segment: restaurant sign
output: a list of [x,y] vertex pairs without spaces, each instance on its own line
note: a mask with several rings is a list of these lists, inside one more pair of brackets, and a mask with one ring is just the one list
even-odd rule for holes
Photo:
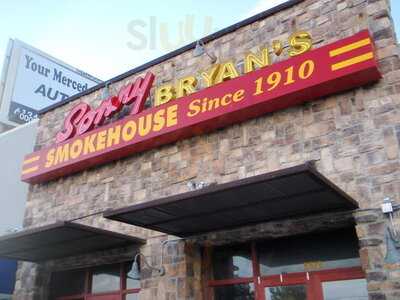
[[[229,125],[331,94],[346,90],[379,80],[381,77],[375,57],[372,39],[366,30],[352,36],[313,50],[308,51],[272,65],[266,66],[211,86],[205,89],[167,101],[162,101],[157,106],[143,110],[144,104],[154,80],[154,75],[148,72],[144,78],[139,78],[121,89],[118,94],[105,100],[95,109],[84,103],[80,103],[71,110],[64,122],[63,130],[57,134],[55,144],[25,156],[22,168],[22,180],[31,183],[39,183],[51,180],[143,151],[192,136],[202,134]],[[103,125],[104,121],[119,111],[125,105],[132,105],[130,114],[122,119]]]

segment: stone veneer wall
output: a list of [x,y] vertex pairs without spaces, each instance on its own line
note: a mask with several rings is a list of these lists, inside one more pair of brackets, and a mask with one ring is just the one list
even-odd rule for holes
[[[206,47],[218,56],[218,62],[235,59],[240,61],[249,50],[257,51],[260,45],[269,44],[273,39],[286,40],[291,33],[297,30],[310,31],[316,48],[368,28],[373,36],[383,78],[380,82],[274,113],[214,132],[134,155],[125,159],[47,183],[31,185],[25,215],[25,227],[34,227],[60,220],[69,220],[109,208],[116,208],[187,191],[187,180],[223,183],[299,164],[309,160],[316,160],[318,170],[356,199],[362,209],[378,208],[384,196],[398,200],[400,195],[400,166],[399,149],[400,127],[400,63],[388,0],[305,0],[299,4],[212,41]],[[168,245],[166,265],[167,275],[161,278],[147,274],[142,283],[141,300],[154,299],[202,299],[200,248],[189,242],[180,242]],[[50,272],[57,264],[66,268],[76,266],[76,261],[65,260],[64,264],[52,262],[40,265],[20,263],[14,299],[46,299],[46,291]],[[147,70],[156,74],[156,86],[208,68],[211,64],[207,56],[195,57],[188,51]],[[79,101],[84,101],[94,106],[98,106],[102,94],[100,90],[45,114],[41,118],[36,149],[52,144],[66,114]],[[81,219],[82,223],[147,238],[148,242],[141,250],[155,264],[159,261],[160,243],[168,237],[158,233],[106,220],[99,215]],[[371,299],[395,299],[393,290],[400,287],[388,284],[387,275],[368,275]],[[373,245],[362,245],[361,252],[365,270],[387,270],[382,261],[383,250],[376,250]],[[368,223],[362,223],[357,227],[360,238],[366,239],[370,234]],[[113,93],[142,72],[111,85]],[[97,264],[96,254],[78,260],[84,265]],[[237,240],[244,239],[245,232],[237,235]],[[260,231],[261,238],[263,225],[253,229]],[[400,272],[398,267],[394,266],[394,275]],[[119,259],[128,259],[122,254]]]
[[[388,230],[395,230],[399,231],[399,217],[395,217],[395,226],[393,227],[388,217],[384,217],[380,209],[364,209],[355,213],[355,218],[357,223],[356,228],[359,240],[360,252],[360,256],[363,269],[365,271],[368,284],[369,298],[372,300],[391,300],[400,299],[400,262],[392,262],[387,255],[390,247],[387,243],[388,234]],[[399,244],[400,240],[398,235],[394,238],[399,241],[394,243]],[[396,249],[398,253],[400,249]]]

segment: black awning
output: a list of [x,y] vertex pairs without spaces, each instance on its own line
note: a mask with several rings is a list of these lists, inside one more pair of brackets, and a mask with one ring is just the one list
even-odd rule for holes
[[126,246],[134,244],[141,244],[146,242],[142,239],[84,225],[68,222],[58,222],[53,224],[26,230],[16,233],[0,237],[0,257],[25,261],[36,262],[82,254],[102,250]]
[[311,162],[301,165],[236,181],[228,183],[211,186],[198,190],[159,199],[116,210],[106,212],[104,216],[110,219],[166,233],[183,237],[217,230],[230,228],[277,219],[307,215],[330,211],[352,210],[358,208],[358,203],[332,183],[315,169]]

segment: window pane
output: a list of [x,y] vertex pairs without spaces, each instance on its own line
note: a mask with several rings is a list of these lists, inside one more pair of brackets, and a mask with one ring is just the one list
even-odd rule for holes
[[127,289],[136,289],[140,288],[140,280],[133,279],[129,277],[129,273],[131,270],[133,262],[132,262],[125,264],[125,272],[127,281],[126,284]]
[[349,280],[326,282],[322,283],[324,298],[324,300],[368,300],[367,283],[365,279],[356,279],[354,280]]
[[116,265],[110,265],[98,267],[93,270],[92,285],[92,293],[97,293],[120,290],[120,264]]
[[282,286],[265,288],[265,294],[266,300],[306,300],[307,298],[306,291],[306,287],[303,285],[292,285],[288,286]]
[[254,300],[255,298],[254,284],[252,283],[246,283],[244,284],[229,285],[227,286],[214,287],[214,300]]
[[241,246],[217,247],[214,249],[213,258],[213,267],[214,279],[226,279],[235,278],[252,277],[253,273],[251,256],[250,245],[239,245]]
[[272,240],[266,241],[257,245],[259,255],[260,269],[262,275],[266,275],[286,273],[310,271],[310,269],[305,269],[304,264],[310,262],[315,264],[308,264],[314,266],[315,270],[329,269],[358,266],[360,265],[360,261],[358,251],[358,240],[353,229],[347,229],[333,232],[328,232],[311,235],[296,236],[288,238]]
[[57,272],[52,274],[51,279],[50,290],[53,297],[73,295],[76,295],[84,293],[85,281],[85,270],[72,270],[74,271]]
[[139,296],[138,295],[140,294],[136,293],[134,294],[128,294],[125,296],[125,300],[139,300]]

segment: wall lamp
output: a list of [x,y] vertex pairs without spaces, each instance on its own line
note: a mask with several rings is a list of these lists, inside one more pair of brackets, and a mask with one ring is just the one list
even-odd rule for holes
[[217,58],[214,54],[210,53],[206,50],[205,46],[202,40],[198,40],[196,43],[196,44],[195,48],[193,52],[193,56],[196,57],[203,55],[204,53],[210,58],[212,63],[215,63],[217,59]]
[[132,279],[136,280],[140,280],[141,276],[141,273],[140,273],[138,261],[139,257],[142,257],[142,259],[145,265],[152,270],[156,271],[158,276],[162,276],[165,275],[165,269],[163,265],[164,263],[164,246],[168,243],[172,242],[176,242],[182,240],[181,238],[177,238],[179,239],[170,240],[166,240],[162,242],[161,247],[161,258],[160,267],[155,267],[150,265],[147,260],[145,256],[141,253],[137,253],[135,256],[131,269],[128,273],[127,276]]
[[136,280],[140,280],[141,275],[140,272],[138,263],[138,259],[141,255],[142,259],[142,260],[147,267],[158,272],[158,276],[163,276],[165,273],[165,268],[161,265],[159,268],[151,266],[147,261],[146,257],[142,254],[141,253],[137,253],[135,256],[134,261],[132,265],[131,269],[128,273],[127,276],[132,279]]
[[381,204],[382,212],[386,215],[388,215],[390,223],[387,227],[385,234],[385,238],[387,246],[386,254],[385,258],[385,262],[390,264],[399,263],[400,261],[400,238],[398,230],[396,230],[396,225],[393,219],[393,213],[398,210],[400,210],[400,206],[395,204],[389,197],[385,197],[382,206]]
[[110,96],[109,91],[109,87],[110,83],[111,82],[107,81],[104,86],[102,94],[102,100],[105,100]]

